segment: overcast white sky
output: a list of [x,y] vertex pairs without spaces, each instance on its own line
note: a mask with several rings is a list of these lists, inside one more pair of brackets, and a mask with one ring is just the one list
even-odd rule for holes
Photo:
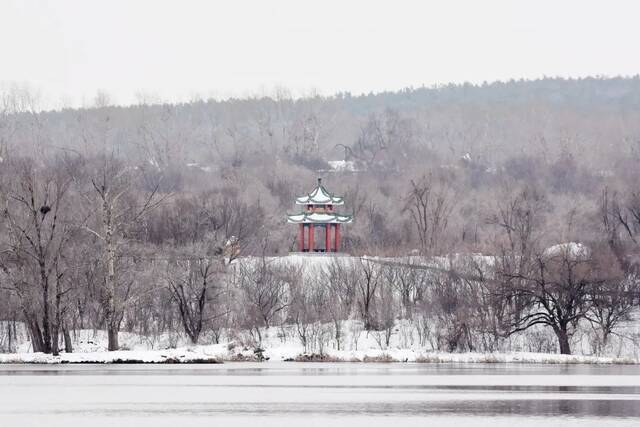
[[90,103],[98,90],[106,90],[117,103],[135,103],[137,93],[153,94],[167,101],[186,100],[196,96],[225,97],[269,93],[277,86],[288,87],[296,96],[314,91],[327,95],[340,91],[358,93],[451,82],[476,82],[547,76],[630,75],[640,73],[640,1],[544,0],[349,1],[259,0],[210,1],[114,0],[101,1],[81,0],[0,0],[0,82],[5,86],[17,83],[38,89],[50,105]]

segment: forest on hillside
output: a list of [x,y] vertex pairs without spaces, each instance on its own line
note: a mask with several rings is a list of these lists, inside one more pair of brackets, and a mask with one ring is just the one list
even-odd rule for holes
[[[436,345],[448,350],[476,348],[474,330],[501,338],[540,324],[552,328],[562,353],[570,352],[569,340],[580,321],[599,324],[605,336],[638,305],[636,268],[640,245],[640,78],[549,79],[445,86],[357,96],[342,94],[294,99],[283,90],[272,97],[166,104],[110,105],[108,95],[100,94],[91,108],[41,111],[33,93],[11,88],[0,95],[0,314],[10,338],[17,322],[26,324],[34,351],[54,352],[74,329],[107,329],[110,349],[118,348],[118,331],[123,328],[145,334],[181,329],[196,343],[201,331],[262,326],[295,321],[295,301],[307,308],[312,294],[281,286],[299,275],[265,266],[233,276],[234,293],[220,285],[232,258],[280,256],[296,250],[296,230],[286,222],[286,212],[295,212],[294,198],[312,190],[318,176],[330,191],[345,197],[344,209],[356,219],[343,230],[342,247],[348,254],[387,257],[446,257],[456,254],[482,254],[498,258],[490,273],[466,262],[455,277],[399,279],[393,267],[361,266],[359,277],[330,280],[346,286],[316,302],[318,317],[329,302],[342,298],[341,318],[358,317],[368,329],[383,329],[420,308],[446,321]],[[549,255],[548,248],[569,242],[589,249]],[[471,306],[484,291],[487,311],[472,313]],[[455,284],[488,283],[466,294]],[[417,290],[431,280],[429,305]],[[254,298],[263,292],[268,287],[270,309]],[[383,311],[390,299],[398,303],[396,312]],[[312,318],[309,324],[330,319]]]

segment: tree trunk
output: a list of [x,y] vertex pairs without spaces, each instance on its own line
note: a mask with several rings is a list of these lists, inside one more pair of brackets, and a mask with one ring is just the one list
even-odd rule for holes
[[12,323],[8,322],[7,323],[8,342],[7,350],[10,354],[12,351],[12,343],[13,345],[12,338],[12,331],[11,324]]
[[604,351],[608,343],[610,335],[612,331],[612,328],[603,327],[602,330],[601,351]]
[[57,324],[52,326],[51,343],[51,352],[54,356],[58,356],[59,354],[59,328]]
[[200,325],[196,324],[189,312],[189,308],[186,301],[176,289],[174,292],[175,298],[178,304],[178,306],[184,331],[187,335],[192,343],[197,345],[201,329],[202,321],[200,319]]
[[340,351],[341,349],[340,340],[341,342],[341,327],[338,320],[334,320],[335,336],[334,334],[335,341],[336,339],[337,350]]
[[199,332],[197,331],[190,330],[186,330],[186,332],[192,344],[196,345],[198,343],[199,337]]
[[369,291],[367,288],[367,293],[364,297],[363,308],[363,313],[364,327],[366,331],[370,331],[372,328],[372,323],[370,317],[370,296]]
[[29,320],[28,323],[29,328],[29,332],[31,337],[33,352],[44,352],[44,344],[41,331],[39,326],[35,320]]
[[108,351],[114,351],[119,350],[118,335],[120,324],[118,317],[116,286],[117,288],[115,269],[115,246],[113,240],[113,231],[111,207],[105,198],[102,205],[105,248],[105,259],[106,275],[104,284],[105,288],[106,297],[104,301],[106,316],[108,336]]
[[108,351],[115,351],[119,349],[118,336],[119,327],[110,323],[108,323]]
[[52,353],[55,357],[59,355],[59,341],[60,331],[61,313],[60,309],[61,301],[61,295],[58,289],[59,284],[57,282],[56,286],[55,309],[55,320],[52,326]]
[[[52,346],[51,348],[52,341],[50,323],[49,290],[48,281],[46,277],[42,277],[43,295],[43,307],[42,330],[42,347],[41,351],[48,354],[52,353]],[[45,275],[42,272],[41,275]]]
[[569,355],[571,354],[570,344],[569,341],[569,337],[566,330],[563,330],[559,329],[555,331],[558,339],[560,350],[560,354],[564,354]]
[[73,351],[72,340],[66,325],[63,325],[63,332],[65,348],[65,353],[72,353]]

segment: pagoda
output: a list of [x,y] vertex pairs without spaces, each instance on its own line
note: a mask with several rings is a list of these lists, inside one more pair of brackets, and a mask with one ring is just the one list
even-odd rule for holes
[[[287,214],[287,223],[298,224],[299,228],[298,237],[299,252],[338,252],[340,247],[340,225],[353,222],[352,215],[342,214],[335,211],[336,206],[344,205],[344,201],[343,197],[336,196],[326,190],[326,188],[322,185],[321,178],[318,178],[316,187],[311,192],[306,195],[296,198],[295,204],[304,206],[303,212],[296,214]],[[324,231],[324,245],[316,246],[315,232],[319,229]],[[331,237],[333,234],[333,244]],[[322,233],[319,238],[322,239]]]

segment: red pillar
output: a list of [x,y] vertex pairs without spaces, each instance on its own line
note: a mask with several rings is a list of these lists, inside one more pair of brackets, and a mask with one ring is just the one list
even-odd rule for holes
[[325,224],[325,252],[331,252],[331,245],[330,234],[331,224]]
[[309,248],[309,252],[314,252],[314,226],[313,224],[309,224],[308,226],[309,230],[309,240],[308,244]]
[[[335,224],[330,224],[330,229],[334,231],[333,232],[334,240],[335,240]],[[334,242],[334,243],[331,248],[332,253],[333,252],[336,252],[335,241]]]
[[340,247],[340,224],[335,224],[334,251],[337,252],[339,251]]
[[299,225],[299,230],[298,243],[299,251],[302,252],[304,251],[304,239],[305,241],[304,234],[304,224],[302,223],[300,224]]

